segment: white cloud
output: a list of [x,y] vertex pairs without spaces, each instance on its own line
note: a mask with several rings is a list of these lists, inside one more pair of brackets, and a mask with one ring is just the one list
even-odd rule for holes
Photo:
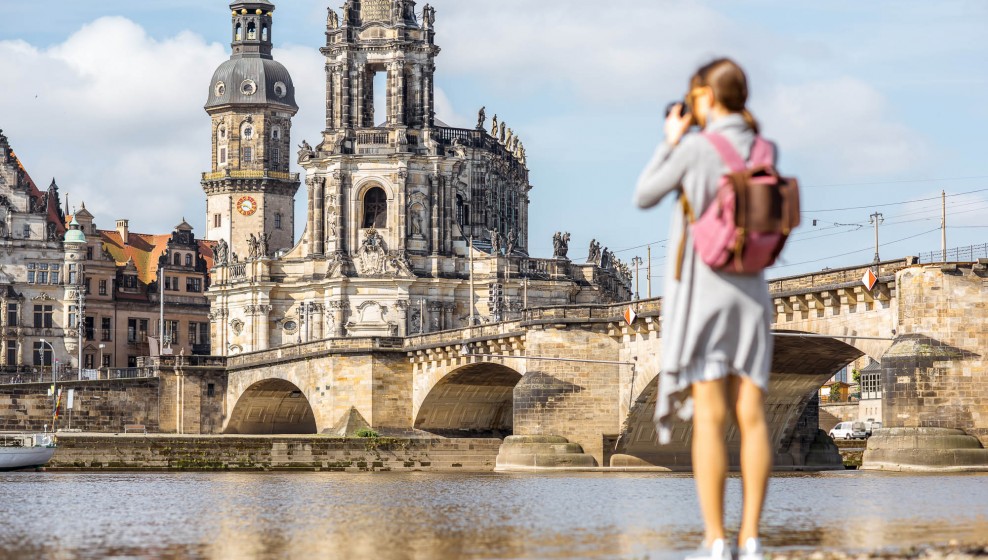
[[[0,105],[6,109],[2,126],[29,173],[44,187],[52,176],[57,178],[62,194],[69,193],[73,206],[83,199],[101,227],[111,227],[116,218],[129,218],[135,230],[151,232],[169,231],[190,208],[190,200],[202,200],[199,177],[209,162],[209,121],[202,109],[212,71],[227,56],[219,44],[209,44],[191,33],[182,33],[163,41],[155,41],[136,23],[120,17],[106,17],[85,26],[61,44],[41,50],[20,41],[0,41],[0,74],[18,87],[0,89]],[[194,224],[200,216],[188,216]]]
[[780,143],[784,159],[788,151],[797,155],[796,159],[800,166],[817,175],[844,177],[869,177],[892,176],[923,164],[929,149],[920,135],[893,118],[888,111],[888,100],[874,88],[857,79],[842,77],[796,85],[777,85],[766,101],[754,103],[756,114],[761,118],[768,134]]

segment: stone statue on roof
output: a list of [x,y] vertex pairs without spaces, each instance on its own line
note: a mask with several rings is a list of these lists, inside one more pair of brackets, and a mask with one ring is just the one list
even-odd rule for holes
[[339,26],[339,19],[337,14],[332,8],[328,8],[327,28],[332,29],[337,29]]
[[479,111],[478,116],[477,130],[484,130],[486,121],[486,108],[484,105]]

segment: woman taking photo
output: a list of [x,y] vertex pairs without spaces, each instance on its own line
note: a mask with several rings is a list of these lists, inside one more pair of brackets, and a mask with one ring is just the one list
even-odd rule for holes
[[[759,127],[746,108],[748,93],[746,76],[740,67],[730,59],[718,59],[699,69],[691,80],[685,108],[679,103],[670,110],[665,122],[665,139],[641,175],[634,200],[642,208],[650,208],[674,192],[681,197],[672,220],[662,308],[662,362],[655,419],[660,444],[669,443],[674,419],[692,420],[692,464],[705,526],[705,540],[699,551],[689,558],[731,559],[733,550],[725,535],[723,506],[728,457],[725,439],[726,424],[731,414],[736,418],[741,435],[741,468],[743,484],[743,516],[738,538],[739,559],[762,559],[758,529],[773,458],[763,409],[772,354],[769,311],[771,302],[763,273],[742,275],[713,270],[696,255],[689,224],[705,211],[715,197],[721,177],[730,171],[713,141],[726,141],[744,161],[749,161]],[[694,124],[704,132],[686,134]]]

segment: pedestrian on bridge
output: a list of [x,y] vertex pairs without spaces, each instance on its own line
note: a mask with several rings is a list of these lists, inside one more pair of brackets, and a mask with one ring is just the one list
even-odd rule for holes
[[[690,558],[732,559],[732,549],[724,529],[724,492],[729,460],[724,436],[729,416],[735,415],[741,434],[741,466],[744,496],[742,522],[738,536],[739,559],[750,560],[762,559],[758,528],[773,460],[764,410],[773,346],[770,328],[770,299],[764,273],[741,275],[711,269],[697,256],[691,234],[688,204],[673,213],[665,275],[662,314],[663,352],[655,419],[660,444],[669,443],[673,421],[693,419],[692,464],[705,526],[705,540],[699,551]],[[758,133],[758,124],[746,108],[748,94],[747,79],[742,69],[730,59],[718,59],[700,68],[692,77],[686,101],[671,106],[664,124],[665,137],[639,179],[634,199],[640,208],[650,208],[672,193],[685,196],[697,217],[714,201],[721,177],[730,171],[709,135],[724,138],[743,160],[748,161]],[[690,132],[697,126],[702,132]]]

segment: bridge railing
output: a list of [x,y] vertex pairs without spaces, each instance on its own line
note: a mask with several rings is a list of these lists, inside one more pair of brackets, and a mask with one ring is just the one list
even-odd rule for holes
[[625,311],[630,307],[639,315],[657,315],[661,309],[661,297],[652,299],[604,305],[576,305],[530,308],[522,311],[522,322],[543,322],[553,320],[610,321],[621,320]]
[[781,294],[797,292],[809,292],[815,290],[824,290],[828,288],[860,282],[866,271],[878,269],[877,275],[880,279],[893,276],[899,271],[915,264],[917,257],[907,257],[907,258],[881,262],[876,265],[867,265],[828,270],[769,280],[769,291],[774,296]]
[[974,262],[980,259],[988,258],[988,243],[983,244],[952,248],[945,251],[935,251],[919,254],[919,261],[923,263],[971,262]]
[[413,335],[403,339],[405,348],[414,348],[422,346],[437,347],[446,344],[453,344],[461,341],[482,338],[487,338],[503,336],[518,331],[521,327],[518,321],[505,322],[480,325],[418,335]]
[[225,362],[228,367],[242,367],[267,362],[309,356],[314,354],[340,352],[347,352],[400,349],[404,347],[404,339],[397,337],[365,337],[361,338],[334,338],[287,346],[226,357]]

